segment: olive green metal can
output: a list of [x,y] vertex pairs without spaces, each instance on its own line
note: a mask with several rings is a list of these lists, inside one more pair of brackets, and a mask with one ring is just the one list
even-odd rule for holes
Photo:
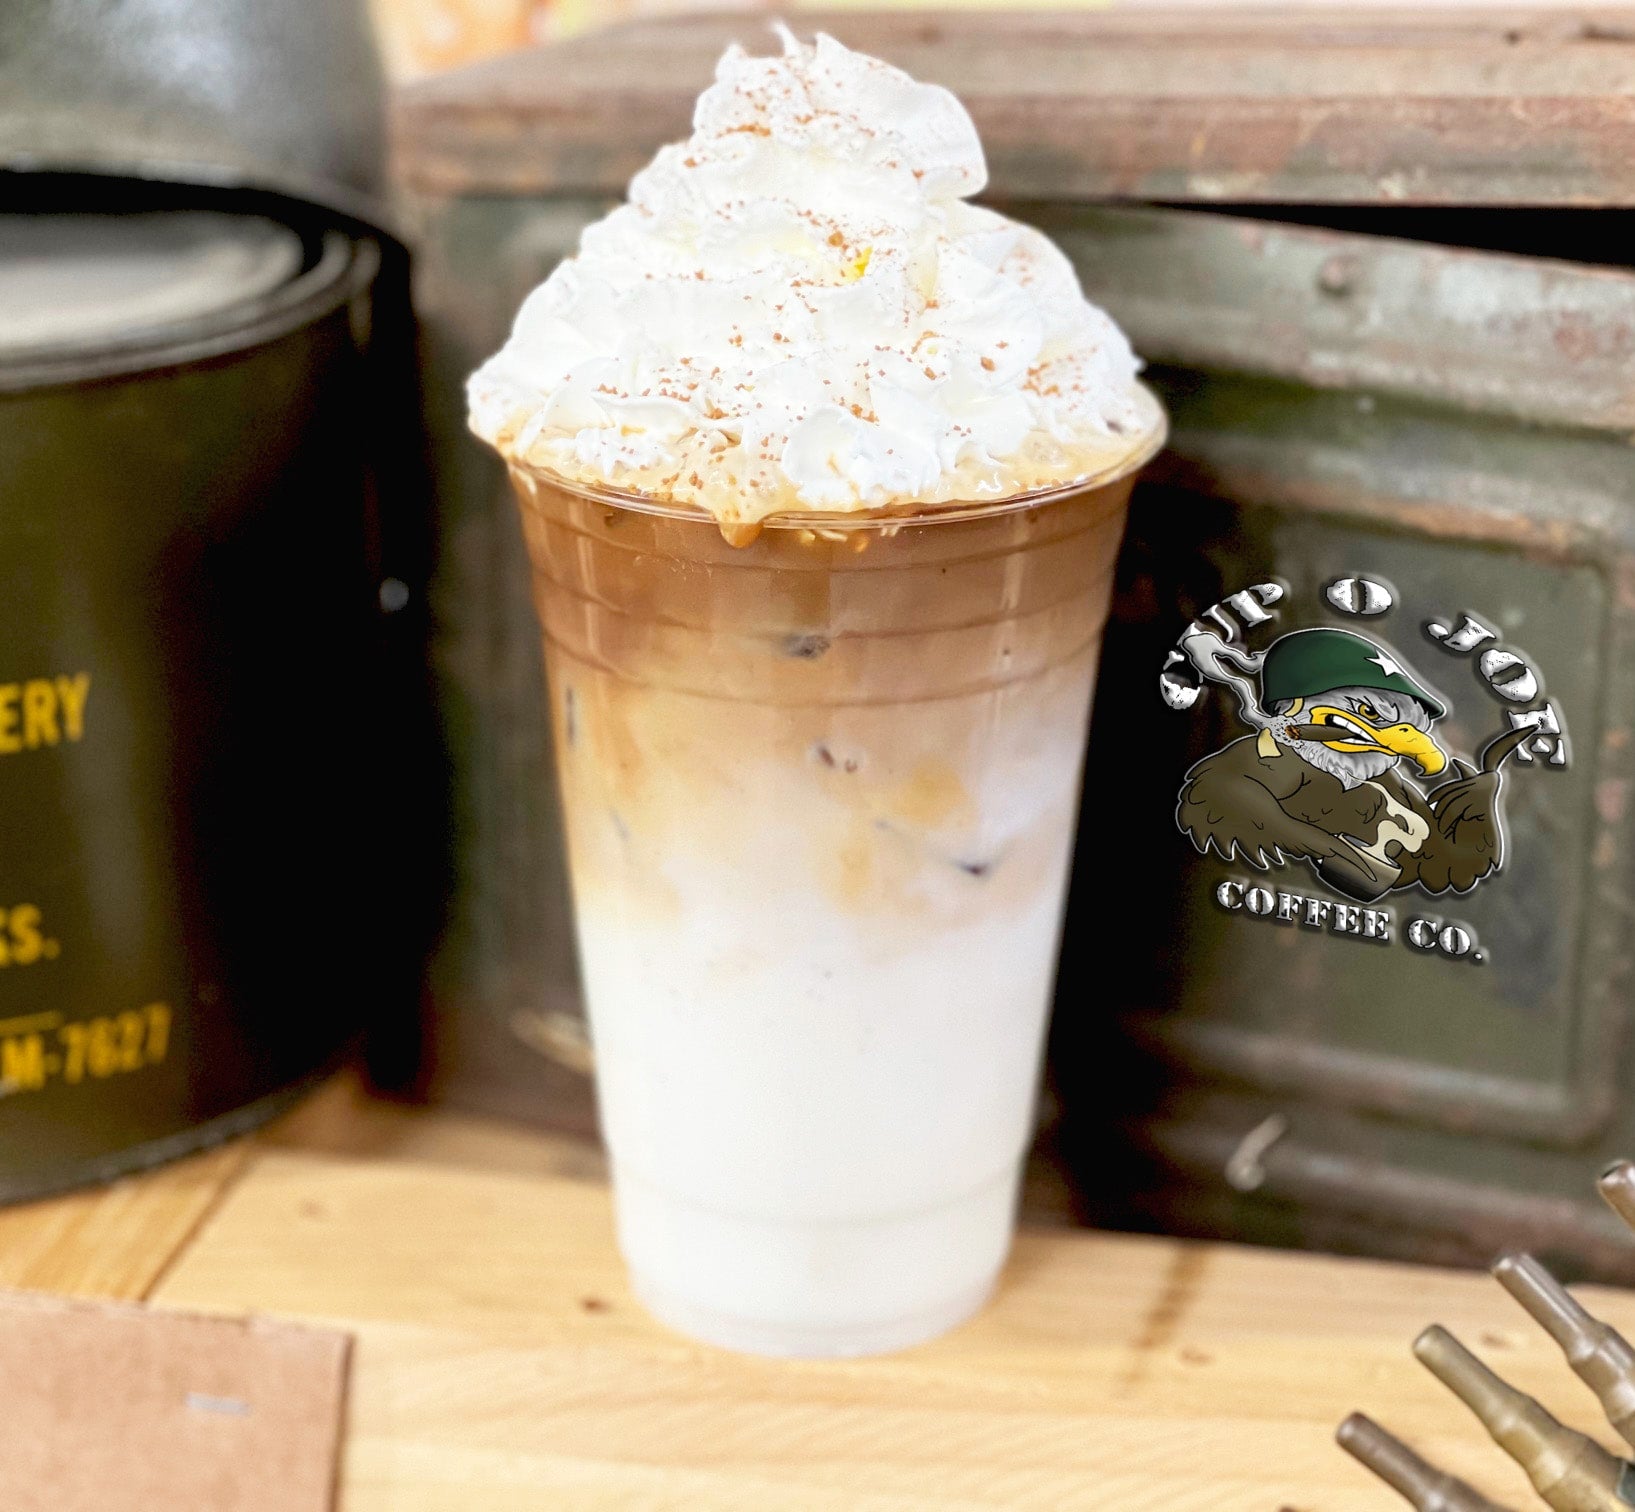
[[15,174],[7,200],[32,218],[0,217],[0,302],[9,302],[0,365],[0,1200],[99,1179],[220,1138],[266,1115],[327,1064],[358,1030],[379,923],[380,573],[362,408],[378,243],[298,201]]

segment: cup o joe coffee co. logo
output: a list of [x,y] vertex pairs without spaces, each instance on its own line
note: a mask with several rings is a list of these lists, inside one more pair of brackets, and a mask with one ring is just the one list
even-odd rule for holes
[[[1440,654],[1472,662],[1501,726],[1470,760],[1453,753],[1436,731],[1450,704],[1396,647],[1373,634],[1335,624],[1287,632],[1252,650],[1248,642],[1265,638],[1289,589],[1271,581],[1232,594],[1194,620],[1168,654],[1159,679],[1162,697],[1175,711],[1190,711],[1211,683],[1232,692],[1248,732],[1195,763],[1184,777],[1175,814],[1179,826],[1200,852],[1266,875],[1228,877],[1214,889],[1217,906],[1235,915],[1385,944],[1397,939],[1397,914],[1384,900],[1398,891],[1434,896],[1468,893],[1503,869],[1507,842],[1503,814],[1509,774],[1522,765],[1568,766],[1567,731],[1534,666],[1471,613],[1424,622],[1425,643]],[[1418,910],[1403,920],[1400,939],[1417,951],[1482,964],[1488,956],[1468,923]],[[1322,601],[1335,618],[1367,626],[1396,607],[1391,586],[1362,576],[1328,583]],[[1335,897],[1300,890],[1273,877],[1279,869],[1298,877],[1303,867]]]

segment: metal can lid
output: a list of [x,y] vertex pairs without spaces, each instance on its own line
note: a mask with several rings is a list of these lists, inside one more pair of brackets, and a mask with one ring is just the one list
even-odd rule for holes
[[283,287],[302,270],[306,253],[298,232],[264,217],[207,211],[129,213],[0,214],[0,359],[87,351],[198,324],[239,311]]
[[384,225],[384,79],[365,0],[134,0],[87,5],[70,0],[0,0],[0,166],[21,172],[84,173],[177,184],[271,190],[335,210],[370,229]]

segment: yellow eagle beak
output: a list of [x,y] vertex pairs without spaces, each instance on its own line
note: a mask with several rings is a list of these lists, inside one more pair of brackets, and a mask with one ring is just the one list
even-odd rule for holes
[[1407,723],[1381,727],[1375,725],[1355,712],[1321,704],[1306,711],[1304,716],[1309,724],[1331,726],[1346,733],[1321,742],[1331,749],[1343,752],[1385,751],[1414,761],[1424,776],[1435,776],[1447,768],[1448,757],[1427,732]]

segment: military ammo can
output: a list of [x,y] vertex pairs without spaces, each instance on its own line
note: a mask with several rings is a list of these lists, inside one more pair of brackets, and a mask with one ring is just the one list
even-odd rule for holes
[[[379,993],[414,990],[413,912],[399,909],[383,946],[382,919],[399,899],[387,799],[398,777],[383,598],[383,529],[378,490],[380,284],[402,276],[392,243],[364,218],[371,159],[378,165],[380,84],[358,10],[291,11],[284,41],[272,7],[234,5],[86,8],[18,0],[0,29],[0,673],[0,1201],[108,1177],[229,1135],[279,1108],[355,1039]],[[322,115],[339,74],[346,122]],[[186,34],[192,49],[147,44]]]
[[[1635,28],[1605,14],[1346,11],[833,16],[821,22],[843,40],[955,89],[969,105],[990,155],[990,197],[1054,235],[1145,358],[1174,419],[1172,447],[1137,493],[1101,672],[1057,1010],[1044,1158],[1065,1178],[1076,1215],[1113,1223],[1476,1264],[1517,1243],[1603,1276],[1635,1277],[1635,1249],[1581,1190],[1585,1162],[1635,1143],[1627,967],[1635,813],[1635,272]],[[397,102],[398,174],[414,205],[446,543],[436,584],[446,725],[464,815],[453,915],[430,985],[440,1078],[457,1096],[588,1126],[588,1087],[525,558],[496,467],[463,437],[462,377],[502,340],[514,309],[659,144],[684,134],[692,100],[728,40],[757,45],[758,21],[719,17],[632,25],[419,84]]]

